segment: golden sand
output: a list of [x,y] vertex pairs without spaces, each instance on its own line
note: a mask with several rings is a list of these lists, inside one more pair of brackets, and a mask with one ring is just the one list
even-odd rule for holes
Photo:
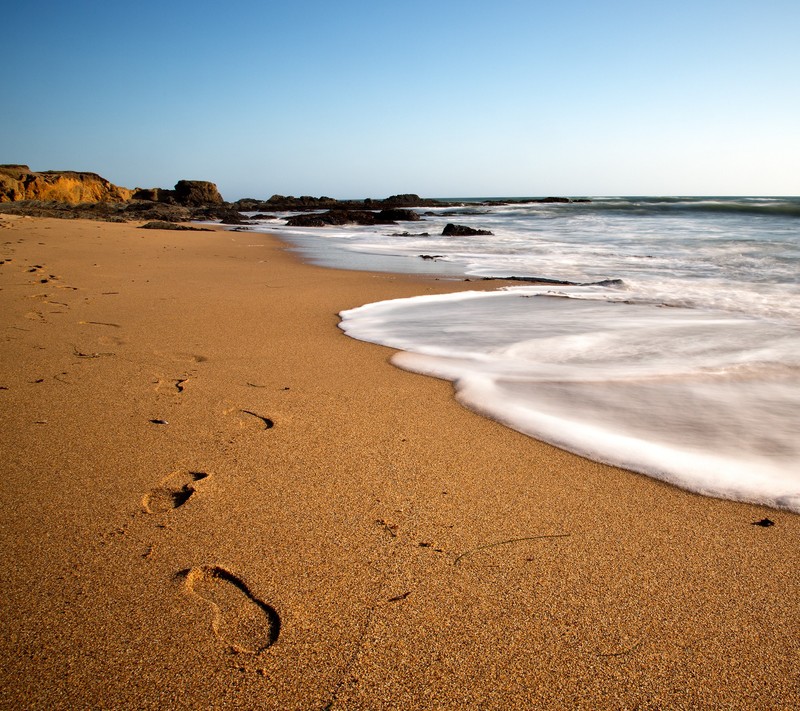
[[[800,517],[756,506],[703,498],[625,471],[584,460],[521,435],[458,406],[448,383],[398,370],[388,363],[391,350],[349,339],[337,327],[337,312],[375,300],[476,287],[462,282],[324,269],[302,264],[274,238],[256,233],[137,230],[133,225],[0,216],[0,298],[2,302],[0,526],[3,553],[1,707],[46,709],[470,709],[797,708],[800,695]],[[751,525],[768,516],[773,527]]]

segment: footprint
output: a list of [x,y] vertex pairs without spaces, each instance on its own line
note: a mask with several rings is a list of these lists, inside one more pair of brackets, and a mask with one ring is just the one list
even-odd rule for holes
[[281,624],[279,615],[272,607],[255,597],[246,584],[237,577],[222,567],[210,565],[203,565],[184,571],[186,588],[193,594],[203,599],[213,607],[212,629],[216,636],[238,652],[247,653],[258,653],[268,648],[277,641]]
[[143,507],[147,513],[162,513],[178,508],[186,503],[196,490],[193,484],[209,476],[206,472],[192,472],[184,470],[178,470],[167,476],[160,484],[145,495],[142,500]]
[[251,416],[259,420],[263,423],[263,429],[271,429],[274,425],[274,421],[267,417],[260,415],[255,412],[248,410],[240,410],[241,413]]
[[189,379],[188,377],[178,378],[173,378],[171,379],[158,377],[154,382],[156,383],[155,392],[160,392],[164,390],[179,394],[183,393],[186,388],[186,384]]

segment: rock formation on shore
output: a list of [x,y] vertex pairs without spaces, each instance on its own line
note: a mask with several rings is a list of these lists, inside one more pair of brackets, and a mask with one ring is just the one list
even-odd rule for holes
[[131,198],[133,191],[113,184],[95,173],[72,171],[53,171],[35,172],[25,165],[0,165],[0,203],[30,200],[53,201],[73,205],[85,203],[126,202]]
[[[287,225],[308,227],[351,224],[374,225],[421,220],[420,215],[409,208],[432,207],[463,207],[462,203],[423,198],[416,194],[398,194],[385,199],[339,200],[330,197],[292,196],[274,195],[267,200],[247,198],[231,203],[225,202],[214,183],[197,180],[179,180],[173,189],[153,188],[129,189],[115,185],[95,173],[72,171],[49,171],[35,172],[25,165],[0,165],[0,211],[41,217],[80,218],[122,222],[132,220],[152,220],[176,223],[194,220],[217,220],[229,225],[249,225],[241,212],[258,212],[273,215],[277,212],[303,212],[287,219]],[[563,198],[550,197],[531,201],[538,202],[585,202]],[[483,230],[469,234],[486,234]],[[456,226],[459,230],[470,229]]]
[[145,189],[137,188],[132,196],[134,200],[139,200],[169,204],[175,204],[190,207],[195,207],[213,205],[223,205],[224,201],[215,184],[207,181],[187,180],[179,180],[176,184],[174,190],[167,190],[159,188]]
[[215,184],[207,181],[179,180],[172,190],[157,188],[133,190],[117,186],[95,173],[68,171],[52,171],[34,172],[26,165],[0,165],[0,211],[44,217],[96,219],[106,221],[157,220],[175,223],[193,220],[222,219],[231,224],[240,224],[241,216],[229,203],[225,203]]

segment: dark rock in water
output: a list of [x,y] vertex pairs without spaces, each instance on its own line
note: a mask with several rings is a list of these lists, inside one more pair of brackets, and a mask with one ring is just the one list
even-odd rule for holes
[[535,202],[548,203],[570,203],[570,200],[568,198],[560,197],[547,197]]
[[305,227],[323,227],[329,224],[320,214],[301,214],[288,218],[286,222],[286,226]]
[[412,210],[397,208],[382,209],[375,217],[375,224],[390,224],[399,221],[420,221],[421,219],[420,215]]
[[615,287],[625,285],[622,279],[611,279],[595,282],[577,282],[560,280],[551,278],[530,276],[490,276],[488,277],[483,277],[483,280],[506,280],[538,284],[546,284],[566,286],[606,286]]
[[314,213],[297,215],[289,218],[286,224],[290,226],[326,226],[331,225],[335,226],[347,224],[372,225],[377,224],[392,224],[396,221],[417,221],[421,219],[417,213],[411,210],[394,208],[390,208],[377,212],[362,210],[340,209],[332,209],[322,213]]
[[620,279],[607,279],[596,282],[584,283],[579,284],[582,286],[587,286],[591,285],[613,287],[620,287],[624,285],[624,281]]
[[462,236],[485,235],[492,235],[493,233],[487,230],[474,229],[466,226],[451,224],[453,223],[448,223],[442,231],[442,236]]
[[410,210],[400,209],[385,209],[377,212],[362,210],[340,209],[332,209],[322,213],[306,213],[287,218],[287,226],[317,227],[324,226],[338,226],[348,224],[370,225],[379,224],[394,224],[396,220],[407,221],[417,221],[421,219],[418,214]]
[[523,276],[490,276],[488,277],[483,277],[482,280],[507,280],[514,281],[537,284],[557,285],[564,286],[579,285],[575,282],[567,281],[543,277]]
[[430,237],[430,233],[426,232],[420,233],[410,233],[406,231],[401,233],[393,233],[388,236],[397,237]]
[[330,226],[338,226],[349,224],[372,225],[376,223],[376,213],[367,211],[338,209],[333,209],[323,213],[314,213],[297,215],[287,219],[287,226],[315,227]]

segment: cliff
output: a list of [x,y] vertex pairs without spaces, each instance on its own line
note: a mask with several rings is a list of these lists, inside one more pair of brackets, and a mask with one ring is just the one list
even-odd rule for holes
[[69,204],[90,203],[123,202],[130,200],[133,191],[113,184],[95,173],[68,171],[54,171],[34,172],[26,165],[0,165],[0,203],[27,200],[50,201]]

